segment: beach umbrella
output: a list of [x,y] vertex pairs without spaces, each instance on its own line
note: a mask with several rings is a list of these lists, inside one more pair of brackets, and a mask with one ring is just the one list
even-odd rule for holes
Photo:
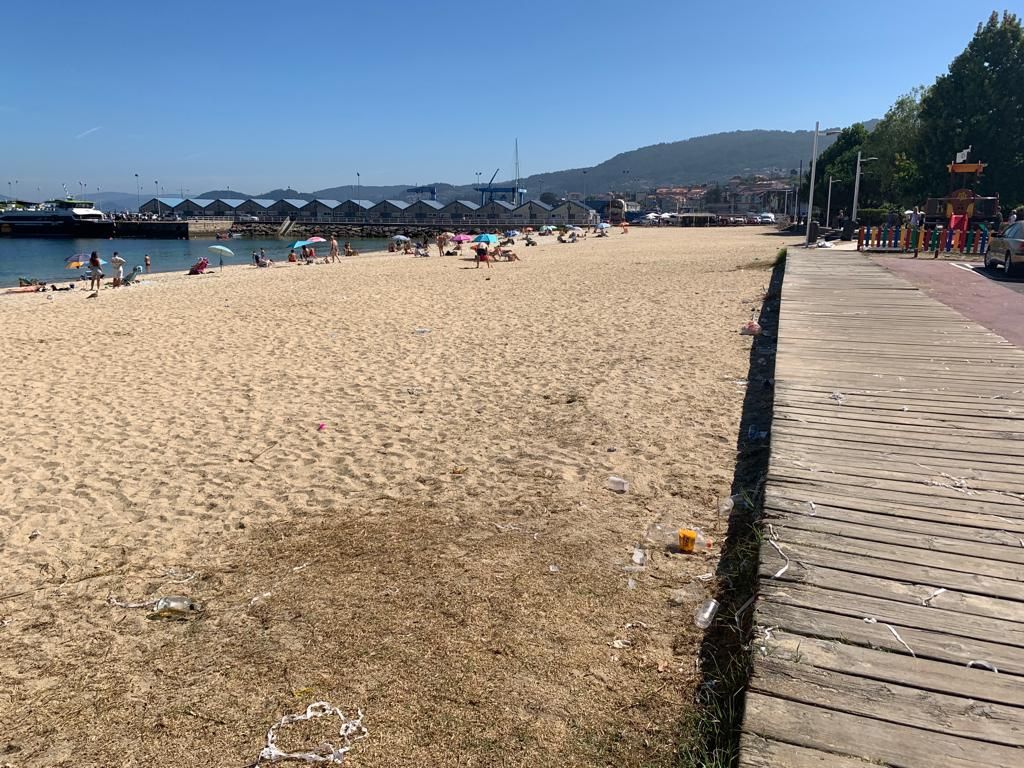
[[209,251],[218,255],[219,257],[219,263],[221,270],[223,267],[224,256],[234,256],[233,251],[226,247],[218,245],[214,245],[212,246],[207,246]]
[[473,242],[480,242],[489,244],[493,244],[498,241],[498,237],[492,234],[484,234],[477,235],[474,239],[473,237]]
[[306,244],[320,243],[327,242],[323,237],[316,236],[309,238],[306,242],[305,240]]
[[392,240],[400,242],[407,241],[409,241],[410,238],[406,236],[402,235],[396,235],[392,237]]
[[552,225],[545,225],[540,228],[540,231],[545,232],[549,232],[553,231],[557,228],[556,227]]
[[610,228],[610,224],[606,222],[602,222],[597,225],[598,230],[599,229],[605,229]]
[[470,241],[472,239],[468,234],[460,233],[454,236],[453,236],[452,240],[459,243],[466,242]]
[[535,228],[527,226],[524,231],[527,232],[533,232]]
[[583,231],[580,227],[573,225],[575,226],[570,226],[566,227],[566,231],[571,232],[581,232]]
[[294,243],[289,247],[292,249],[297,249],[309,244],[312,241],[308,240],[299,240]]
[[520,231],[513,229],[505,232],[506,237],[515,237],[520,235]]

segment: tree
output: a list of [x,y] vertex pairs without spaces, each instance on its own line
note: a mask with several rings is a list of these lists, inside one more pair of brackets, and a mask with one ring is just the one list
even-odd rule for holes
[[545,192],[540,195],[540,202],[544,203],[548,205],[555,205],[558,201],[558,197],[554,193],[550,192]]
[[919,203],[928,190],[924,188],[918,165],[920,142],[920,101],[924,89],[915,89],[910,93],[900,97],[867,138],[863,148],[864,155],[878,157],[878,161],[862,169],[862,186],[865,190],[865,203],[881,207],[897,206],[902,208]]
[[1024,201],[1024,89],[1024,31],[1016,15],[1005,11],[1001,18],[994,12],[986,24],[979,24],[975,35],[965,50],[952,61],[947,74],[941,76],[922,98],[920,106],[920,143],[914,160],[919,165],[926,188],[934,194],[946,193],[947,165],[953,160],[956,152],[972,146],[971,159],[989,163],[976,191],[987,194],[998,192],[1005,201]]

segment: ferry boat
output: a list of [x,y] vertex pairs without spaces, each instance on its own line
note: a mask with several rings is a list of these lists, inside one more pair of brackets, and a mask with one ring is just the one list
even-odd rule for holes
[[106,238],[113,236],[115,227],[114,222],[89,201],[68,198],[61,200],[52,200],[42,204],[10,208],[0,211],[0,235],[8,236]]

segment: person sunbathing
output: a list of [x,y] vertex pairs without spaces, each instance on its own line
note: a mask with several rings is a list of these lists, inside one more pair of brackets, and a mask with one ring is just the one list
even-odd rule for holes
[[209,260],[205,257],[204,257],[191,266],[187,274],[190,275],[199,275],[204,274],[209,265]]

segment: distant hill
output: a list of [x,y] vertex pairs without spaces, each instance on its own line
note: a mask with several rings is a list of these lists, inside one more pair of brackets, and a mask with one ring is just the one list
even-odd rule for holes
[[[591,194],[640,191],[654,187],[728,181],[731,177],[778,172],[785,173],[809,163],[813,138],[812,131],[745,130],[706,135],[675,142],[657,144],[621,153],[593,167],[562,170],[532,175],[520,180],[520,186],[527,189],[529,197],[535,198],[545,191],[560,196],[585,190]],[[413,184],[357,187],[350,184],[303,193],[292,189],[277,189],[255,194],[247,194],[237,190],[211,190],[196,196],[206,198],[242,198],[349,199],[357,196],[374,201],[391,198],[404,199]],[[460,185],[439,182],[435,184],[441,201],[479,198],[472,184]],[[820,135],[818,144],[819,153],[831,145],[835,137]],[[512,186],[514,179],[495,180],[495,186]],[[878,121],[870,119],[863,124],[871,131]]]
[[[744,176],[775,171],[786,173],[810,162],[813,137],[813,131],[796,131],[751,130],[712,134],[670,143],[657,144],[622,153],[594,167],[559,171],[531,176],[523,180],[523,186],[531,190],[550,191],[558,195],[582,190],[585,183],[588,192],[637,191],[654,187],[724,181],[736,175]],[[836,137],[819,135],[818,146],[819,153],[832,144]],[[870,131],[878,121],[870,120],[864,124]]]

